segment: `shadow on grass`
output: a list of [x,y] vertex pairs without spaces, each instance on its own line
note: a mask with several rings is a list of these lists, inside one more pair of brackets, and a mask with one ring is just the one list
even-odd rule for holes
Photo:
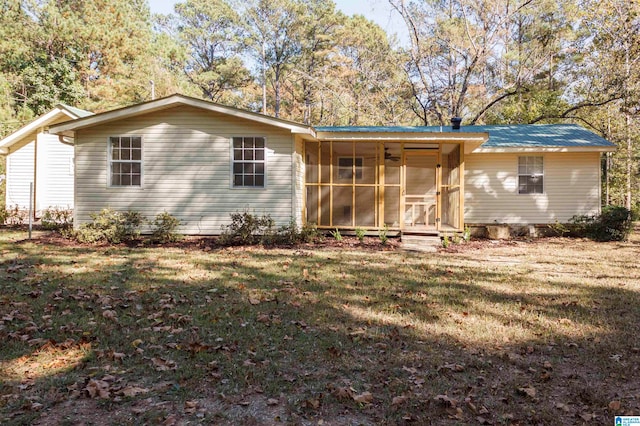
[[[3,377],[1,413],[8,422],[40,421],[40,413],[23,409],[40,403],[42,413],[74,416],[67,404],[95,404],[83,415],[100,419],[118,405],[117,415],[109,420],[122,424],[135,424],[142,405],[148,422],[160,422],[173,415],[188,419],[198,414],[184,403],[197,399],[203,415],[217,423],[277,423],[277,419],[296,423],[324,419],[332,424],[395,424],[407,422],[422,424],[497,423],[605,423],[617,413],[639,411],[637,385],[639,304],[637,282],[627,287],[586,276],[543,277],[511,266],[497,267],[445,258],[402,254],[299,250],[227,249],[208,251],[160,248],[86,247],[40,245],[36,242],[0,246],[12,255],[0,264],[2,293],[0,337],[7,342],[0,354],[4,372],[52,342],[88,342],[92,348],[81,361],[57,371],[40,366],[18,377]],[[95,378],[108,384],[107,398],[90,399],[87,386]],[[131,398],[122,393],[133,386],[147,391]]]

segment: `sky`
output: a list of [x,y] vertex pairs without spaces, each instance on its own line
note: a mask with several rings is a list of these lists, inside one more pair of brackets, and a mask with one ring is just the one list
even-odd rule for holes
[[[405,44],[408,39],[408,35],[403,21],[391,7],[386,0],[334,0],[338,9],[342,10],[346,15],[360,14],[380,25],[389,35],[397,34],[400,44]],[[150,7],[152,13],[158,13],[167,14],[173,12],[173,5],[180,0],[148,0]]]

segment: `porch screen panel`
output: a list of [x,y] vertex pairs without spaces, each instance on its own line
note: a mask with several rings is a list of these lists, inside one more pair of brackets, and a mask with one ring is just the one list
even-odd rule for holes
[[330,196],[331,190],[330,186],[320,186],[320,193],[321,194],[320,201],[320,210],[321,214],[320,221],[319,225],[324,226],[331,226],[330,220],[331,216],[330,203]]
[[355,182],[356,185],[374,185],[376,182],[377,172],[377,152],[378,144],[374,143],[355,143],[355,156],[356,164],[361,163],[361,166],[357,168],[357,172]]
[[305,183],[319,183],[319,177],[318,173],[319,169],[319,144],[316,142],[307,142],[305,148]]
[[400,185],[401,167],[401,148],[400,144],[388,143],[384,145],[384,177],[386,185]]
[[354,159],[353,152],[353,142],[333,142],[332,144],[333,184],[352,184],[354,179],[361,179],[362,173],[362,158]]
[[312,186],[306,186],[306,203],[307,223],[312,223],[319,224],[318,209],[318,203],[319,187],[314,185]]
[[444,144],[442,148],[442,192],[441,201],[442,205],[441,209],[442,223],[442,227],[448,227],[459,228],[461,223],[460,212],[461,201],[460,174],[460,145],[456,144]]
[[355,226],[365,226],[372,227],[376,225],[376,204],[377,206],[376,188],[372,186],[357,186],[355,189]]
[[321,143],[321,157],[320,162],[321,166],[321,182],[328,185],[331,181],[331,143]]
[[460,186],[457,187],[442,187],[442,195],[441,199],[442,203],[442,208],[441,212],[442,216],[442,225],[457,228],[460,218]]
[[353,190],[352,186],[333,186],[333,219],[332,226],[352,226],[353,222],[352,218],[353,212]]
[[384,223],[391,228],[395,228],[400,226],[400,187],[398,186],[394,187],[390,186],[384,187]]

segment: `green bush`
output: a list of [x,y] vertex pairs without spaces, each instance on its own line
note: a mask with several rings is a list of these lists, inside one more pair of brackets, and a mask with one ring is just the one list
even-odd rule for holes
[[21,210],[17,205],[9,208],[0,208],[0,224],[15,225],[21,225],[25,224],[28,220],[28,211]]
[[69,209],[52,208],[48,208],[43,211],[41,218],[41,224],[44,229],[51,230],[57,230],[68,229],[72,227],[73,223],[73,210]]
[[227,245],[249,245],[272,241],[275,223],[272,218],[268,215],[257,216],[246,211],[231,213],[231,224],[222,226],[222,233],[220,237],[220,243]]
[[358,239],[360,243],[363,243],[366,235],[366,231],[364,228],[358,227],[355,230],[355,234]]
[[92,222],[82,224],[78,230],[74,233],[75,238],[80,242],[89,243],[96,243],[102,241],[113,244],[135,240],[140,234],[140,228],[146,221],[145,217],[140,213],[135,211],[119,212],[107,208],[98,213],[91,213]]
[[334,231],[330,231],[331,236],[338,242],[340,242],[344,239],[343,238],[338,228],[337,227]]
[[382,245],[386,245],[388,241],[388,226],[385,222],[384,227],[379,230],[379,238]]
[[290,245],[302,242],[310,242],[315,240],[319,235],[315,224],[306,224],[300,229],[297,224],[295,219],[291,218],[288,224],[280,227],[276,229],[274,220],[268,215],[258,216],[245,211],[231,214],[231,224],[222,226],[222,233],[219,240],[221,244],[228,245],[250,245],[254,244],[273,245],[277,244]]
[[624,241],[629,237],[632,227],[632,216],[630,211],[624,207],[616,206],[608,206],[603,208],[601,214],[592,216],[582,215],[571,218],[569,224],[570,233],[574,236],[584,236],[597,241]]
[[300,232],[299,241],[308,243],[316,241],[320,235],[318,231],[317,227],[315,223],[305,223],[302,228]]
[[180,225],[181,221],[167,212],[159,213],[151,223],[153,229],[151,237],[152,241],[159,243],[177,242],[181,236],[176,231]]

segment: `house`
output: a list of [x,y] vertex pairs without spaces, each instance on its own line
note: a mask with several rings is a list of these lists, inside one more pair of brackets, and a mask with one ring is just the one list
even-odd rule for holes
[[7,209],[16,207],[23,211],[28,211],[30,204],[29,199],[31,182],[33,185],[34,213],[52,207],[63,209],[74,208],[74,167],[73,160],[74,150],[73,146],[60,141],[57,135],[47,133],[49,126],[90,115],[92,113],[60,103],[50,111],[9,135],[0,141],[0,155],[6,156],[6,197],[5,204]]
[[75,225],[90,221],[90,214],[106,207],[121,210],[137,210],[149,218],[166,211],[183,221],[181,231],[190,234],[218,234],[233,212],[248,210],[257,214],[268,214],[279,224],[312,222],[325,229],[362,227],[372,230],[388,226],[390,230],[405,232],[437,232],[462,230],[464,226],[503,223],[518,225],[536,225],[567,221],[574,215],[600,212],[600,156],[616,146],[578,125],[475,126],[463,127],[314,127],[178,95],[172,96],[55,125],[49,130],[75,142],[76,198]]

